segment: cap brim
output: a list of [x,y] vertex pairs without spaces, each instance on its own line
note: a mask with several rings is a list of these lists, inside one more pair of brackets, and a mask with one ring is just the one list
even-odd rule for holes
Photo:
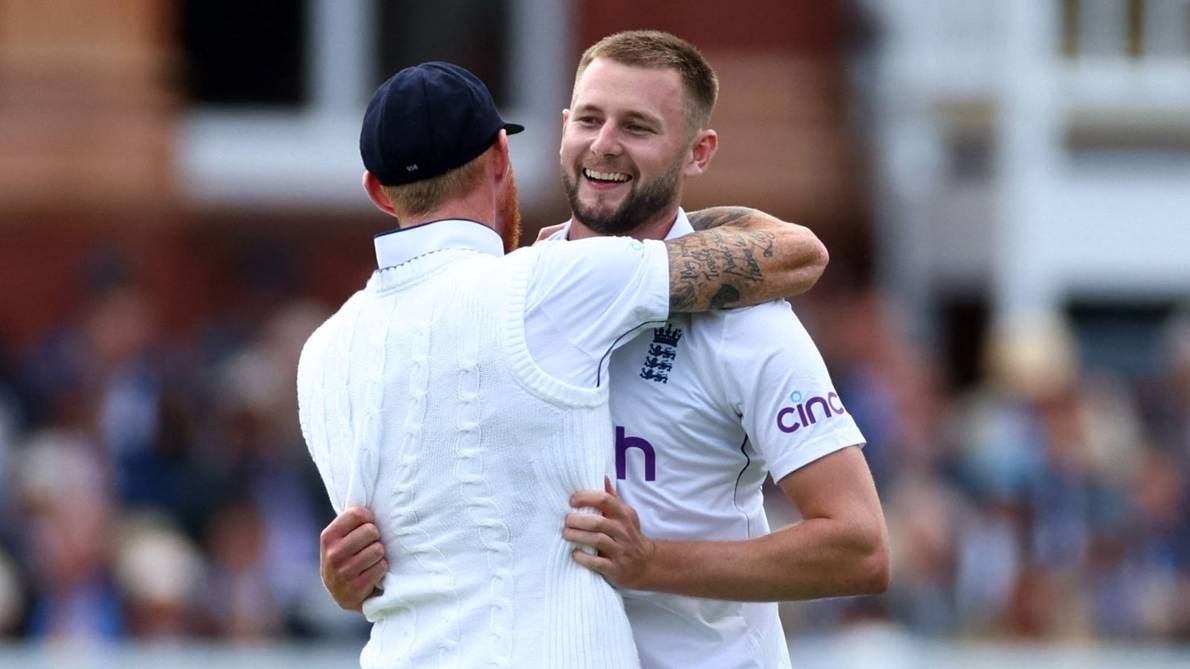
[[523,125],[512,123],[507,123],[507,122],[502,125],[502,128],[506,131],[508,135],[516,134],[521,132],[525,129]]

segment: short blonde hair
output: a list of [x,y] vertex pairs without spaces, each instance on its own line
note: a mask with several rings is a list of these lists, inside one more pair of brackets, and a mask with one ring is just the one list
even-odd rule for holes
[[576,86],[582,74],[595,58],[605,58],[625,65],[649,68],[672,69],[678,73],[688,96],[687,114],[692,126],[697,129],[707,127],[718,96],[718,82],[716,74],[696,47],[672,34],[653,30],[635,30],[616,33],[602,39],[587,49],[583,54],[576,72],[575,82]]
[[438,176],[401,185],[383,186],[383,190],[398,216],[420,216],[435,210],[448,200],[463,196],[478,186],[481,181],[486,161],[487,150],[473,160]]

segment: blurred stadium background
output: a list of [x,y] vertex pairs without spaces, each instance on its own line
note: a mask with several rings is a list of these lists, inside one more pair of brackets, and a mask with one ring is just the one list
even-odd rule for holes
[[[665,28],[699,44],[722,77],[722,98],[714,119],[722,148],[709,174],[691,186],[686,205],[749,204],[813,227],[832,251],[832,265],[814,292],[793,301],[826,357],[839,390],[869,439],[867,453],[884,501],[894,548],[894,585],[884,596],[782,605],[796,667],[1190,667],[1190,0],[680,0],[422,0],[0,0],[0,667],[351,667],[367,631],[358,617],[338,611],[318,583],[316,539],[331,512],[297,430],[293,379],[297,352],[311,329],[365,279],[372,263],[371,235],[388,227],[359,189],[358,124],[371,89],[398,67],[433,58],[462,62],[489,82],[506,116],[530,127],[513,141],[527,237],[566,216],[555,168],[559,126],[579,52],[602,35],[624,28]],[[770,511],[779,524],[796,519],[775,496]]]

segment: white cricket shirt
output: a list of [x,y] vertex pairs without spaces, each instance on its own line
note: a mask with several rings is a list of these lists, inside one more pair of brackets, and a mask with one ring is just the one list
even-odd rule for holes
[[[638,512],[643,532],[650,538],[680,540],[740,540],[764,535],[770,531],[763,507],[762,484],[767,474],[776,480],[844,446],[862,445],[865,440],[834,389],[821,355],[787,302],[777,301],[752,307],[699,314],[672,314],[666,324],[630,341],[612,354],[609,370],[612,420],[615,425],[617,491]],[[789,667],[788,648],[775,603],[743,603],[637,591],[624,591],[625,602],[643,667],[726,669]],[[684,212],[680,211],[667,239],[694,232]]]
[[381,270],[306,342],[298,367],[299,416],[304,437],[336,510],[357,503],[371,508],[390,560],[381,593],[367,600],[362,610],[374,628],[361,656],[361,667],[504,667],[633,668],[640,665],[622,599],[603,578],[577,564],[560,530],[574,490],[601,486],[614,458],[607,388],[572,384],[541,367],[526,340],[526,319],[546,320],[556,293],[597,310],[591,323],[560,322],[552,340],[574,357],[592,351],[585,375],[593,380],[600,357],[632,326],[667,315],[669,296],[668,261],[664,243],[615,238],[528,248],[502,257],[500,239],[491,229],[472,222],[447,220],[382,236],[375,241]]

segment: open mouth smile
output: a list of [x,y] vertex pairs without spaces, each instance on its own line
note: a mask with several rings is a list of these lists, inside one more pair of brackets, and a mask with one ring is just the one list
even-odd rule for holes
[[632,178],[630,175],[618,172],[602,171],[593,170],[589,168],[583,168],[582,173],[589,180],[598,183],[604,183],[609,184],[629,182]]

